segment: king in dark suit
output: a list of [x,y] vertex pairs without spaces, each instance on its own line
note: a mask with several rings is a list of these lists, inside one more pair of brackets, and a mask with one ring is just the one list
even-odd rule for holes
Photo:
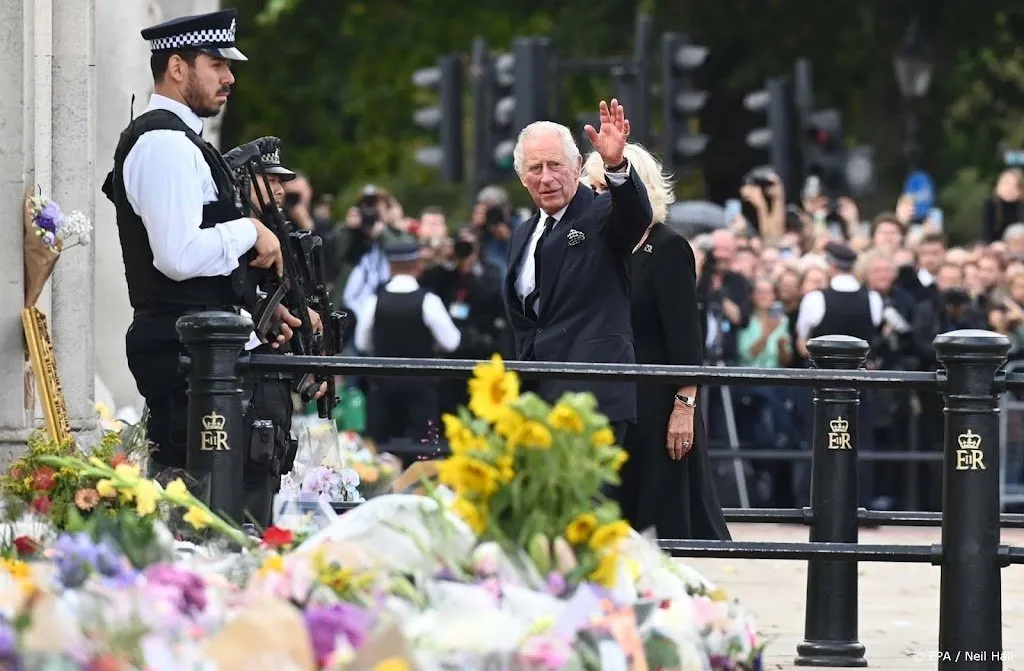
[[[603,158],[609,191],[599,196],[580,182],[582,159],[571,132],[565,126],[545,121],[533,123],[521,132],[514,153],[515,170],[540,211],[513,232],[509,247],[509,269],[503,290],[519,360],[536,361],[607,363],[634,363],[629,292],[629,256],[651,222],[652,209],[644,186],[623,155],[630,128],[622,107],[613,99],[610,105],[600,102],[600,130],[588,125],[585,130],[596,152]],[[565,391],[591,391],[613,427],[620,445],[627,426],[636,419],[636,388],[633,382],[574,382],[544,380],[536,391],[547,400],[554,401]]]

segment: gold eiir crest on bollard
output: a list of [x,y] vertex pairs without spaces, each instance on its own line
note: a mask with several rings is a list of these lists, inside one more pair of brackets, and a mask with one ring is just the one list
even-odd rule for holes
[[841,417],[837,417],[829,422],[830,431],[828,434],[828,449],[833,450],[847,450],[852,448],[850,435],[848,431],[849,427],[849,421]]
[[213,411],[202,418],[201,445],[201,451],[230,451],[230,447],[228,443],[228,435],[225,429],[226,423],[226,418],[215,411]]
[[71,430],[69,418],[57,368],[56,361],[45,315],[35,307],[21,310],[21,315],[27,348],[38,393],[42,406],[47,431],[51,439],[62,443],[71,437]]
[[969,428],[966,433],[960,434],[957,439],[958,443],[955,456],[956,456],[955,469],[960,471],[967,470],[986,470],[986,466],[983,462],[983,452],[981,448],[982,440],[981,436],[972,432]]

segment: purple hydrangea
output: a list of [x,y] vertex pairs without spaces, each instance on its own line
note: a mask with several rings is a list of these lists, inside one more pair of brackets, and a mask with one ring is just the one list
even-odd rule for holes
[[58,539],[55,545],[56,563],[60,582],[66,588],[75,588],[81,586],[95,570],[98,557],[98,548],[89,536],[83,533],[62,534]]
[[323,666],[327,664],[335,650],[338,639],[343,636],[353,648],[358,649],[365,641],[373,616],[367,611],[348,603],[341,603],[329,606],[309,606],[303,614],[318,665]]
[[61,584],[67,588],[75,588],[81,586],[94,573],[117,584],[127,584],[134,580],[134,572],[125,557],[105,540],[97,544],[84,532],[74,534],[63,534],[57,541],[55,546],[58,574]]
[[35,215],[34,220],[37,227],[51,233],[56,233],[63,221],[64,216],[57,205],[52,201],[48,201],[46,205],[40,212]]
[[144,573],[147,583],[174,588],[176,595],[174,603],[179,612],[185,615],[204,611],[207,605],[206,587],[204,581],[198,574],[178,568],[168,563],[157,563],[147,568]]

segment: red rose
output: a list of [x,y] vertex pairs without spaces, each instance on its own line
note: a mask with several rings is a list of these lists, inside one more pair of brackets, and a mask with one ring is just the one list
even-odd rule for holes
[[126,462],[126,457],[122,454],[118,453],[113,456],[110,461],[110,466],[115,468],[120,465]]
[[270,547],[279,547],[291,545],[294,540],[294,534],[289,530],[280,528],[275,526],[271,526],[265,530],[263,537],[263,545]]
[[14,539],[14,545],[19,557],[31,556],[36,554],[41,548],[40,544],[33,538],[26,536],[20,536]]
[[664,600],[662,600],[658,606],[662,609],[667,609],[671,607],[672,603],[672,601],[668,599]]
[[32,488],[37,491],[49,492],[56,486],[56,475],[53,469],[44,466],[35,471],[32,482]]
[[40,495],[35,498],[31,503],[31,508],[37,512],[44,515],[48,514],[52,507],[52,503],[48,496]]

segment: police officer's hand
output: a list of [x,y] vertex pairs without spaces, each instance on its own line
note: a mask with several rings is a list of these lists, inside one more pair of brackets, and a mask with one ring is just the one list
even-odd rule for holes
[[288,341],[294,336],[293,328],[297,328],[303,324],[301,320],[290,313],[284,306],[279,304],[275,309],[270,323],[278,325],[279,333],[276,338],[275,342],[271,343],[272,347],[277,348],[283,343]]
[[251,261],[249,265],[260,268],[269,268],[273,266],[278,277],[283,276],[283,257],[279,241],[276,235],[258,219],[250,217],[250,220],[253,224],[257,232],[257,239],[253,247],[257,257]]
[[318,399],[324,396],[327,392],[327,383],[323,381],[314,396],[314,400]]
[[323,324],[320,316],[318,312],[310,308],[307,308],[310,328],[315,333],[323,333]]

